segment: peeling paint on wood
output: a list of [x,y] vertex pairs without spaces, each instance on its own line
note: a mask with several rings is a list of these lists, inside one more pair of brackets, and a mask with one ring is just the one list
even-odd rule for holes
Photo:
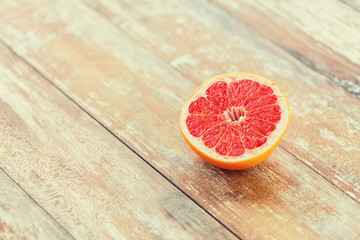
[[[358,201],[360,197],[359,170],[356,160],[359,138],[354,129],[359,125],[359,100],[336,85],[332,85],[327,77],[311,70],[270,41],[263,39],[217,7],[200,1],[193,5],[185,1],[150,1],[140,5],[133,1],[122,4],[109,0],[96,1],[84,1],[87,5],[64,2],[44,1],[34,6],[23,0],[17,8],[9,4],[0,9],[6,23],[0,26],[1,39],[55,85],[146,160],[211,214],[242,238],[256,239],[261,238],[289,239],[342,238],[357,239],[360,233],[358,229],[360,210]],[[282,142],[283,148],[279,147],[268,160],[256,167],[245,171],[235,172],[221,170],[207,164],[194,155],[183,140],[178,128],[178,113],[185,98],[202,82],[211,75],[222,72],[247,70],[261,74],[275,80],[285,92],[290,103],[293,116],[289,130]],[[114,171],[113,159],[103,161],[97,160],[91,167],[96,172],[101,170],[102,176],[110,174],[116,183],[121,184]],[[178,216],[182,208],[181,202],[175,201],[175,211],[164,214],[171,219],[187,219],[186,214]],[[135,217],[152,227],[148,217],[141,217],[146,210],[140,208]],[[40,128],[45,124],[39,119],[24,132]],[[19,20],[11,13],[15,11],[28,17],[26,22]],[[87,231],[67,224],[67,228],[79,234]],[[71,155],[76,157],[87,152],[72,148]],[[52,205],[46,201],[57,195],[53,193],[44,197],[42,204]],[[53,182],[44,172],[33,177],[45,178],[46,182]],[[72,137],[55,128],[70,143],[74,141]],[[136,180],[131,171],[118,167],[118,171],[130,171],[128,178]],[[66,199],[56,202],[56,206],[67,206]],[[78,173],[81,180],[86,168],[81,168]],[[86,143],[93,137],[77,140]],[[70,166],[62,164],[59,168],[66,170]],[[55,32],[56,38],[45,38]],[[60,212],[54,210],[54,215],[59,218]],[[107,210],[113,211],[108,200]],[[78,185],[87,183],[83,179]],[[101,219],[108,218],[107,212]],[[36,42],[41,40],[41,48]],[[31,109],[30,104],[23,107]],[[195,227],[198,220],[194,217]],[[122,214],[131,214],[130,210]],[[99,189],[96,196],[102,193]]]
[[[21,183],[25,191],[30,195],[76,239],[201,239],[205,238],[226,239],[236,239],[236,237],[199,207],[115,138],[44,79],[37,74],[2,45],[0,45],[0,109],[0,166],[16,181]],[[70,237],[38,209],[36,211],[31,208],[34,204],[24,197],[24,193],[16,193],[13,184],[6,185],[7,178],[0,185],[0,212],[0,239],[17,239],[23,237],[27,239],[62,239]],[[16,208],[4,213],[6,206]],[[14,198],[13,203],[9,203],[10,197]],[[18,222],[15,218],[22,218]]]
[[[112,0],[97,1],[99,11],[107,17],[117,17],[124,22],[131,19],[125,32],[169,63],[185,54],[201,63],[195,66],[185,65],[175,66],[182,74],[198,84],[212,75],[203,75],[209,68],[217,74],[234,71],[245,71],[257,73],[266,76],[275,81],[281,87],[288,99],[292,114],[289,129],[281,144],[326,178],[333,182],[333,175],[345,175],[342,181],[335,185],[346,191],[351,192],[360,200],[360,187],[359,182],[360,168],[354,167],[350,160],[356,161],[357,157],[360,153],[359,148],[360,136],[355,129],[360,125],[360,104],[357,98],[352,96],[338,86],[329,84],[328,78],[308,69],[270,41],[264,40],[250,31],[247,25],[239,23],[234,17],[215,5],[200,1],[182,1],[181,4],[174,1],[168,1],[160,6],[156,2],[145,9],[129,4],[126,9]],[[173,31],[180,25],[175,21],[180,13],[183,18],[190,19],[192,24],[188,26],[180,37]],[[337,142],[329,141],[321,136],[319,130],[324,128],[329,130],[338,138]],[[177,49],[176,53],[161,51],[156,46],[156,42],[163,42]],[[304,149],[296,147],[298,142],[308,141],[309,149]],[[251,9],[246,13],[235,16],[259,16],[251,13]],[[143,37],[149,34],[156,35],[157,39]],[[210,40],[203,40],[203,35],[211,35]],[[352,151],[347,151],[344,146],[354,146]],[[342,169],[332,168],[334,164],[342,165]],[[148,16],[149,20],[142,22],[143,16]],[[160,34],[166,28],[167,35]],[[146,29],[139,32],[139,26]],[[246,3],[238,5],[245,8]],[[191,28],[196,28],[195,33]],[[166,25],[163,21],[166,17]]]
[[0,239],[73,239],[73,237],[64,229],[46,212],[17,185],[1,170],[0,171]]

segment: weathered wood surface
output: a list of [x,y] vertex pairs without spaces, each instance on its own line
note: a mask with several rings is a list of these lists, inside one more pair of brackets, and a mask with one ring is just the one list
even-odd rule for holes
[[[232,9],[203,1],[136,1],[118,2],[110,0],[88,1],[19,1],[3,2],[0,11],[3,23],[0,27],[0,39],[10,46],[13,52],[31,65],[58,88],[136,152],[209,213],[238,236],[245,239],[312,239],[316,238],[359,239],[360,207],[360,168],[358,164],[360,149],[360,103],[353,90],[333,83],[327,72],[339,77],[346,76],[332,71],[333,57],[349,57],[340,46],[334,56],[321,49],[313,55],[295,48],[292,41],[284,42],[285,48],[279,42],[278,36],[287,36],[289,29],[273,33],[271,29],[288,17],[284,10],[272,21],[255,21],[248,12],[244,21]],[[17,94],[13,96],[3,89],[0,97],[13,104],[23,99],[24,106],[17,104],[11,107],[30,126],[24,130],[30,139],[39,138],[48,151],[41,155],[42,163],[50,160],[54,150],[58,154],[60,150],[50,148],[55,144],[67,150],[59,163],[53,160],[44,166],[26,157],[30,149],[21,149],[16,162],[0,161],[5,171],[15,179],[66,229],[75,237],[84,238],[88,236],[107,237],[109,230],[114,236],[123,230],[126,234],[118,237],[135,238],[130,226],[143,223],[141,233],[153,239],[153,227],[145,209],[134,207],[145,203],[154,207],[152,214],[164,219],[163,223],[168,225],[164,234],[155,223],[155,227],[166,238],[180,231],[184,238],[212,235],[220,229],[218,238],[232,236],[183,195],[141,160],[72,104],[67,101],[48,84],[42,89],[26,81],[18,83],[32,94],[31,102],[27,102]],[[178,129],[178,113],[185,98],[203,81],[214,74],[234,71],[247,71],[264,75],[276,81],[288,97],[292,112],[291,125],[281,145],[267,161],[254,168],[239,172],[224,171],[204,163],[187,147]],[[162,215],[164,206],[162,195],[173,196],[175,191],[180,200],[171,203],[176,214],[183,211],[182,201],[188,203],[186,210],[200,214],[183,214],[174,220]],[[151,186],[138,188],[123,185],[129,177],[124,169],[137,172],[135,180],[165,186],[162,190]],[[327,59],[323,72],[305,65],[289,53],[289,49],[303,54],[319,65],[323,59]],[[46,110],[54,105],[41,106],[40,101],[45,98],[71,116],[62,121],[72,123],[61,127],[57,124],[58,108],[46,115]],[[102,183],[95,187],[96,197],[104,193],[107,208],[103,209],[85,190],[91,186],[93,179]],[[116,215],[120,205],[112,191],[122,191],[123,186],[126,190],[121,196],[132,204],[121,211],[122,215]],[[29,120],[27,116],[33,114],[32,106],[37,106],[47,120]],[[348,71],[346,64],[337,66],[340,70],[349,74],[356,80],[358,76],[354,66]],[[2,60],[10,68],[17,59],[8,52]],[[56,192],[56,186],[62,181],[72,187],[67,191]],[[242,2],[248,11],[263,11],[248,2]],[[12,69],[10,83],[21,77],[17,69]],[[113,225],[114,213],[118,224],[115,233],[106,228]],[[36,181],[28,168],[20,166],[24,161],[36,174]],[[140,193],[157,189],[145,199]],[[129,160],[124,166],[117,162],[116,158]],[[321,43],[330,48],[332,43],[324,38]],[[18,146],[19,137],[8,141]],[[41,85],[45,80],[37,76],[35,81]],[[101,161],[101,154],[105,155],[111,160]],[[312,44],[305,36],[304,45]],[[9,152],[0,152],[9,159]],[[124,156],[114,149],[122,149]],[[357,64],[354,52],[352,62]],[[107,149],[114,155],[107,156]],[[72,215],[79,208],[79,215]],[[68,179],[76,178],[75,184]],[[68,135],[69,127],[73,136]],[[304,26],[296,26],[302,31]]]
[[[288,98],[292,114],[289,129],[280,145],[284,147],[298,158],[355,199],[360,200],[360,165],[355,163],[360,161],[360,102],[358,98],[349,94],[341,87],[331,82],[328,78],[309,68],[273,43],[247,30],[247,26],[236,21],[234,17],[216,6],[205,1],[194,1],[190,3],[186,1],[169,1],[165,3],[154,1],[143,7],[137,6],[135,2],[124,6],[112,0],[98,0],[96,4],[87,4],[103,14],[124,32],[143,44],[179,71],[198,85],[203,81],[213,75],[226,72],[241,71],[258,73],[276,81]],[[270,23],[264,29],[278,29]],[[348,49],[352,54],[359,57],[360,53],[355,53]],[[249,12],[249,15],[258,16],[258,14]],[[235,16],[242,16],[243,9],[240,13]],[[187,91],[189,95],[193,89]],[[336,59],[337,55],[331,56]]]
[[45,211],[32,199],[8,176],[0,169],[0,239],[73,239],[69,233],[63,228]]
[[358,0],[339,0],[342,2],[353,8],[354,10],[360,12],[360,1]]
[[258,0],[254,1],[250,0],[240,1],[224,0],[212,0],[212,2],[229,12],[229,14],[241,24],[246,24],[259,35],[268,38],[276,45],[280,47],[315,71],[321,73],[353,94],[360,98],[360,46],[359,42],[360,34],[360,12],[353,10],[350,6],[343,2],[336,0],[322,0],[314,2],[310,0],[300,1],[262,1]]
[[[64,228],[76,239],[201,239],[205,238],[226,239],[237,239],[234,235],[226,229],[131,151],[73,103],[4,47],[0,44],[0,133],[1,151],[0,166],[30,195]],[[50,223],[43,223],[42,218],[34,219],[36,212],[26,217],[29,202],[21,194],[18,198],[12,192],[2,195],[0,203],[9,201],[10,196],[14,196],[14,203],[9,203],[12,211],[25,221],[32,218],[34,222],[29,224],[39,225],[39,231],[36,227],[25,234],[21,230],[22,221],[6,222],[2,224],[2,218],[7,216],[0,213],[0,237],[13,229],[19,237],[23,236],[27,239],[46,238],[46,234],[52,233],[54,238],[62,239],[55,224],[45,232],[40,231],[42,226]],[[15,192],[14,186],[9,185],[7,190]],[[4,184],[2,183],[0,192],[6,192]]]

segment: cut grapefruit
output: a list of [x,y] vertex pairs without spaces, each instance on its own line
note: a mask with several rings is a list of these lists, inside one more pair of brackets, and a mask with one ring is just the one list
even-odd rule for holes
[[213,77],[200,86],[186,101],[183,106],[180,115],[180,129],[185,139],[192,149],[202,158],[209,163],[221,168],[232,170],[239,170],[248,168],[256,165],[262,162],[272,153],[279,143],[285,132],[289,123],[290,115],[289,106],[285,97],[281,90],[271,81],[263,77],[257,75],[246,73],[230,73]]

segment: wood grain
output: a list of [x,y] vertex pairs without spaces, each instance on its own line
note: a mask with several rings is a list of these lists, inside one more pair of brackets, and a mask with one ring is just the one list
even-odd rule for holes
[[[230,15],[216,6],[203,1],[167,1],[166,4],[154,1],[145,5],[130,4],[123,5],[111,0],[87,1],[88,5],[105,16],[115,24],[119,29],[140,42],[198,85],[213,75],[228,72],[240,71],[257,73],[274,80],[281,87],[288,99],[292,113],[289,130],[285,135],[281,145],[291,152],[298,158],[344,191],[354,199],[360,200],[360,165],[354,164],[359,161],[360,149],[360,104],[358,98],[352,96],[325,77],[310,69],[271,42],[249,31],[247,25],[241,25]],[[187,90],[188,96],[197,87],[193,87],[191,91]]]
[[[51,1],[40,2],[32,6],[25,1],[19,1],[19,6],[3,5],[3,14],[6,25],[0,27],[3,40],[12,47],[13,51],[25,59],[105,126],[135,150],[157,169],[242,238],[265,238],[288,239],[341,238],[357,239],[360,234],[357,226],[360,222],[360,205],[281,147],[266,161],[257,167],[241,172],[225,171],[208,165],[194,155],[180,135],[178,127],[178,113],[183,101],[207,75],[231,69],[237,70],[236,64],[279,80],[279,84],[289,95],[290,104],[296,109],[292,128],[285,141],[291,146],[295,141],[292,137],[303,138],[304,134],[298,135],[294,131],[304,131],[308,141],[314,137],[311,127],[313,123],[321,124],[323,120],[304,110],[313,104],[311,99],[305,102],[301,100],[299,91],[321,103],[317,108],[320,114],[331,116],[326,106],[336,99],[342,104],[347,103],[348,108],[333,106],[339,112],[340,120],[333,119],[329,126],[343,123],[343,118],[349,118],[350,123],[357,123],[356,98],[340,90],[338,86],[329,86],[326,78],[316,73],[312,72],[282,51],[274,49],[270,43],[245,39],[222,31],[204,12],[194,10],[184,2],[180,5],[173,1],[144,3],[135,8],[130,1],[122,5],[108,3],[92,6],[120,25],[131,37],[119,31],[105,19],[81,4]],[[343,153],[339,142],[332,143],[336,150],[331,154],[345,153],[344,158],[353,158],[356,149]],[[355,141],[357,136],[347,125],[343,131],[354,138],[345,141]],[[27,16],[27,22],[15,19],[13,12]],[[344,181],[352,192],[356,190],[355,181]],[[354,168],[354,175],[358,170],[354,164],[340,162],[348,168]],[[178,30],[184,16],[191,22]],[[303,123],[303,114],[310,116],[308,126]],[[312,159],[307,155],[308,151],[301,152],[311,164]],[[220,55],[225,49],[216,46],[226,46],[228,55]],[[323,86],[323,95],[315,94]],[[145,49],[139,42],[146,45],[151,50]],[[246,30],[244,36],[252,37]],[[287,69],[280,74],[277,69]],[[332,171],[326,168],[325,175]],[[316,162],[320,156],[316,153]],[[354,107],[355,113],[349,111]],[[30,29],[29,25],[37,27]]]
[[[308,66],[318,72],[324,75],[350,92],[360,98],[360,45],[358,40],[360,37],[360,13],[354,10],[349,6],[337,0],[323,0],[314,2],[310,1],[252,1],[214,0],[212,1],[230,13],[232,17],[243,24],[247,24],[251,30],[269,39]],[[292,10],[296,9],[296,15]]]
[[353,8],[355,10],[359,12],[360,12],[360,1],[358,0],[339,0],[342,2]]
[[73,239],[71,235],[68,233],[35,202],[1,170],[0,171],[0,239]]
[[[77,239],[200,239],[206,238],[223,239],[235,239],[237,238],[143,161],[73,103],[0,44],[0,134],[1,150],[0,165],[16,182],[20,182],[23,188],[52,216]],[[19,209],[11,211],[20,215],[29,209],[22,195],[16,196],[10,192],[1,201]],[[5,222],[6,231],[20,230],[14,233],[17,239],[22,236],[20,224],[36,216],[36,212],[17,223],[9,220]],[[29,230],[29,234],[37,234],[39,239],[48,232],[56,234],[56,226],[50,226],[47,232],[40,231],[43,226],[50,225],[40,218],[35,223],[40,227]],[[13,203],[8,203],[11,196],[15,198]],[[13,191],[10,186],[3,191]],[[0,213],[0,221],[5,217]]]

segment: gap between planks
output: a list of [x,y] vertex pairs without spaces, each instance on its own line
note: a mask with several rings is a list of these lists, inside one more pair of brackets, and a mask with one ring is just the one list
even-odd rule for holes
[[[50,80],[45,76],[37,69],[25,59],[17,54],[10,46],[1,39],[0,38],[0,43],[7,47],[11,53],[19,59],[37,73],[40,77],[46,81],[58,91],[74,104],[80,109],[115,138],[125,146],[157,173],[172,185],[176,189],[178,190],[194,203],[207,214],[211,217],[239,240],[243,239],[239,236],[227,226],[212,214],[205,208],[197,202],[189,195],[179,187],[161,172],[152,165],[143,157],[117,136],[103,124],[87,111],[73,99],[68,95],[64,92]],[[30,195],[10,176],[0,167],[0,170],[4,172],[16,185],[20,187],[21,190],[25,192],[27,196],[35,202],[42,209],[63,229],[74,239],[75,239],[55,218],[51,215]]]
[[314,172],[324,179],[336,188],[338,189],[353,200],[357,203],[360,204],[360,202],[358,202],[355,198],[348,194],[343,190],[337,186],[332,182],[330,181],[322,175],[319,172],[312,168],[302,160],[292,153],[282,146],[280,144],[279,147],[281,147],[283,149],[296,159],[301,162],[309,168]]
[[348,93],[360,99],[360,94],[353,92],[349,91],[349,89],[344,85],[346,84],[343,85],[337,81],[335,76],[331,75],[331,73],[326,73],[315,67],[315,63],[302,54],[277,42],[272,40],[269,38],[265,36],[264,38],[273,43],[273,44],[286,52],[305,66],[315,72],[326,77],[326,78],[330,80],[330,82],[334,83],[345,90]]
[[[32,62],[30,60],[31,60],[31,58],[29,59],[25,57],[26,59],[28,59],[28,61]],[[346,198],[343,194],[341,194],[343,196],[343,198]],[[52,79],[53,80],[50,76],[49,79]],[[41,69],[45,70],[42,67]],[[39,69],[40,69],[40,66],[39,66]],[[300,165],[301,163],[299,162]],[[36,66],[36,64],[34,64]],[[302,164],[301,166],[303,166]],[[351,201],[350,199],[349,201]],[[316,175],[313,175],[316,176]],[[130,145],[131,146],[131,144]],[[159,61],[160,62],[160,61]],[[45,74],[45,73],[44,73]],[[51,75],[50,75],[51,76]],[[66,92],[66,91],[65,92]],[[90,111],[91,112],[91,111]],[[99,118],[100,119],[100,118]],[[289,156],[289,155],[288,155]],[[156,165],[155,165],[156,166]],[[325,182],[326,183],[326,182]],[[330,186],[330,185],[329,185]],[[340,194],[339,195],[340,195]],[[196,199],[196,198],[195,199]],[[355,205],[355,204],[354,204]],[[221,219],[221,218],[220,219]],[[230,224],[229,225],[230,225]]]
[[[357,7],[351,4],[345,0],[337,0],[339,1],[345,5],[346,5],[354,10],[354,11],[359,12],[360,12],[360,8],[357,8]],[[358,6],[360,7],[360,5]]]
[[[262,37],[273,44],[280,49],[284,51],[308,68],[317,73],[324,76],[328,79],[330,80],[330,82],[334,83],[345,90],[348,93],[356,97],[360,100],[360,94],[356,92],[352,92],[347,89],[346,84],[342,84],[337,81],[335,76],[331,75],[331,73],[327,73],[326,71],[322,71],[316,67],[314,62],[305,56],[298,52],[274,40],[273,40],[265,34],[261,35],[258,30],[257,30],[249,24],[247,24],[252,30],[252,33],[258,36]],[[215,2],[211,0],[207,2],[211,4],[214,6],[225,13],[232,19],[236,22],[239,19],[235,19],[231,13]],[[345,5],[353,9],[354,11],[359,12],[358,10],[351,5],[346,2],[339,0],[341,2]],[[244,21],[243,23],[246,24]]]
[[[42,211],[47,215],[62,229],[73,239],[76,239],[71,233],[52,216],[47,210],[43,208],[43,206],[38,203],[27,191],[20,186],[20,184],[15,181],[0,165],[0,171],[4,173],[16,186],[28,196],[30,200],[34,202],[35,204],[39,206]],[[1,43],[3,41],[1,40],[0,40]]]
[[[172,184],[182,192],[203,209],[218,221],[215,217],[210,214],[207,210],[197,203],[189,196],[183,191],[173,183],[141,156],[136,153],[135,151],[119,138],[105,126],[102,124],[89,113],[82,108],[82,107],[69,97],[56,86],[49,80],[47,79],[53,85],[66,96],[96,121],[126,146],[143,160]],[[148,47],[137,40],[130,35],[125,32],[116,25],[100,12],[90,7],[86,4],[83,4],[104,19],[109,23],[115,27],[118,31],[127,36],[132,40],[143,47],[150,51],[162,61],[171,68],[183,76],[186,77],[183,72],[182,72],[167,62],[160,56],[156,53],[152,51]],[[347,196],[353,200],[360,205],[360,202],[337,186],[324,176],[314,169],[307,164],[300,158],[291,152],[280,144],[278,145],[296,159],[309,168],[318,175],[324,179]],[[271,42],[276,46],[281,49],[285,51],[290,55],[310,69],[315,72],[323,75],[323,73],[317,71],[306,64],[299,59],[295,57],[290,53],[279,45],[267,38],[264,38]],[[352,95],[354,95],[345,89],[342,85],[336,84],[340,87],[344,88],[346,92]],[[21,58],[23,57],[19,56],[10,48],[11,51],[16,55]],[[215,4],[213,5],[219,8],[224,11],[226,11],[221,8]],[[32,68],[33,66],[24,59]],[[332,81],[328,76],[324,75],[326,77]],[[40,73],[45,79],[45,76]]]
[[[17,54],[10,46],[0,39],[1,42],[15,55],[23,61],[33,69],[64,95],[73,102],[81,109],[86,112],[86,113],[103,127],[117,139],[121,142],[137,155],[157,172],[188,197],[195,203],[203,209],[209,214],[217,221],[229,230],[229,228],[224,225],[199,204],[176,185],[167,178],[158,170],[128,145],[118,137],[88,112],[81,107],[78,103],[67,95],[50,80],[47,78],[39,71],[25,59]],[[135,42],[150,51],[162,61],[171,68],[183,76],[186,77],[182,72],[173,66],[172,66],[161,57],[146,46],[130,35],[125,32],[116,25],[100,12],[92,8],[86,4],[82,4],[115,27],[118,31],[127,36]],[[319,175],[329,183],[334,186],[350,198],[356,202],[360,204],[356,199],[331,182],[331,181],[312,168],[301,159],[297,156],[292,153],[287,149],[281,145],[278,145],[285,150],[303,164]],[[299,61],[313,71],[318,73],[318,72],[299,60],[300,59],[294,58]],[[228,12],[219,7],[215,4],[212,4],[216,7],[228,13]],[[283,50],[283,48],[274,43],[277,47]],[[265,39],[273,43],[274,42],[267,38]],[[292,57],[294,56],[290,54]],[[348,91],[345,92],[349,93]]]

